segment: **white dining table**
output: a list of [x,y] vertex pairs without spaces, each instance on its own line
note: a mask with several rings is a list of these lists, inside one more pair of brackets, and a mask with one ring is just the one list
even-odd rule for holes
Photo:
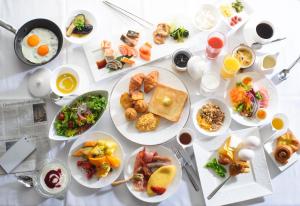
[[[108,37],[113,32],[118,32],[118,28],[130,28],[132,21],[107,7],[99,0],[0,0],[0,19],[3,19],[18,28],[31,19],[43,17],[50,19],[62,27],[66,14],[73,10],[86,9],[96,14],[98,20],[99,32]],[[108,187],[97,190],[85,188],[73,180],[70,185],[64,200],[42,198],[34,189],[28,189],[17,183],[15,175],[2,175],[0,179],[0,205],[47,205],[51,206],[58,205],[87,205],[91,206],[102,205],[114,206],[123,205],[148,205],[131,195],[125,185],[117,187]],[[286,36],[287,40],[279,44],[269,46],[266,50],[279,51],[278,66],[273,74],[269,74],[268,78],[287,66],[300,55],[300,28],[299,24],[300,14],[300,0],[248,0],[255,12],[254,16],[271,19],[280,35]],[[22,98],[32,98],[27,89],[27,79],[32,69],[21,63],[15,55],[13,45],[14,35],[0,27],[0,100]],[[283,172],[279,171],[269,157],[266,157],[272,181],[273,191],[272,195],[234,204],[238,205],[300,205],[300,165],[299,161]],[[199,4],[206,0],[114,0],[113,2],[152,22],[158,22],[173,16],[187,18],[193,13]],[[300,137],[300,129],[299,125],[300,119],[300,85],[299,81],[300,73],[300,65],[298,64],[289,79],[277,85],[279,97],[279,111],[288,115],[291,129],[296,135]],[[64,41],[63,49],[55,60],[43,66],[52,70],[63,64],[72,64],[77,65],[84,69],[89,81],[89,90],[100,89],[111,91],[114,84],[122,76],[118,76],[98,82],[94,82],[82,47]],[[196,192],[184,172],[181,183],[176,193],[168,199],[160,203],[161,206],[178,205],[205,205],[202,191]],[[140,146],[124,138],[116,129],[110,117],[109,110],[106,110],[100,121],[94,129],[107,132],[118,138],[124,148],[125,154],[129,154]],[[51,149],[48,157],[65,161],[70,147],[74,141],[57,142],[51,141]],[[195,94],[199,86],[196,81],[192,81],[187,74],[179,74],[180,78],[187,84],[192,103],[202,98],[204,98]],[[205,38],[208,33],[202,31],[195,40],[194,49],[201,51],[205,48]],[[46,100],[49,125],[60,107]],[[239,30],[231,36],[231,40],[226,44],[226,49],[230,50],[234,45],[241,42],[235,41],[236,37],[241,36],[243,31]],[[169,58],[149,65],[171,69],[171,62]],[[231,126],[232,130],[246,128],[233,122]],[[199,138],[196,143],[204,147],[208,146],[209,142],[204,142]],[[186,125],[193,128],[190,120]]]

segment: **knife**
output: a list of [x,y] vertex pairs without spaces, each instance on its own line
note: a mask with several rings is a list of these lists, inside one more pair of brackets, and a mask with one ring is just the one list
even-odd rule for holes
[[185,170],[189,178],[189,179],[193,186],[196,191],[199,191],[200,189],[200,184],[197,174],[196,175],[195,171],[192,166],[189,165],[187,161],[184,160],[184,159],[177,148],[172,148],[173,152],[174,151],[182,166]]

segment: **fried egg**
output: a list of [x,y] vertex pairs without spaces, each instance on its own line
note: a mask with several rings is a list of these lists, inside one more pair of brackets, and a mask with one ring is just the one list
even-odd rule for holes
[[43,28],[36,28],[32,30],[23,38],[23,39],[21,43],[22,51],[24,57],[31,62],[36,64],[43,63],[48,61],[57,53],[58,47],[58,39],[56,35],[51,31],[47,29]]

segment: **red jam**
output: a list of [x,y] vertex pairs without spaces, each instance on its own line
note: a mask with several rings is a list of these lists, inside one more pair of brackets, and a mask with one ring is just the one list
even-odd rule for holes
[[58,188],[62,186],[59,184],[60,180],[62,174],[61,169],[56,169],[58,170],[51,170],[48,172],[47,173],[44,179],[45,183],[48,187],[52,189],[56,187]]

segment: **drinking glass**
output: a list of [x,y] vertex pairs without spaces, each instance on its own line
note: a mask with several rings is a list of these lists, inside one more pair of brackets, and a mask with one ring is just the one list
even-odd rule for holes
[[220,74],[221,74],[222,78],[227,79],[233,78],[239,70],[240,68],[240,64],[238,60],[234,57],[229,55],[225,57],[223,62],[223,66],[222,66]]
[[220,77],[217,72],[208,71],[203,74],[200,85],[200,93],[204,96],[210,96],[214,94],[218,89],[220,84]]
[[217,31],[210,33],[207,39],[206,54],[207,58],[210,59],[215,59],[219,54],[224,46],[225,42],[225,35],[220,32],[215,32]]

